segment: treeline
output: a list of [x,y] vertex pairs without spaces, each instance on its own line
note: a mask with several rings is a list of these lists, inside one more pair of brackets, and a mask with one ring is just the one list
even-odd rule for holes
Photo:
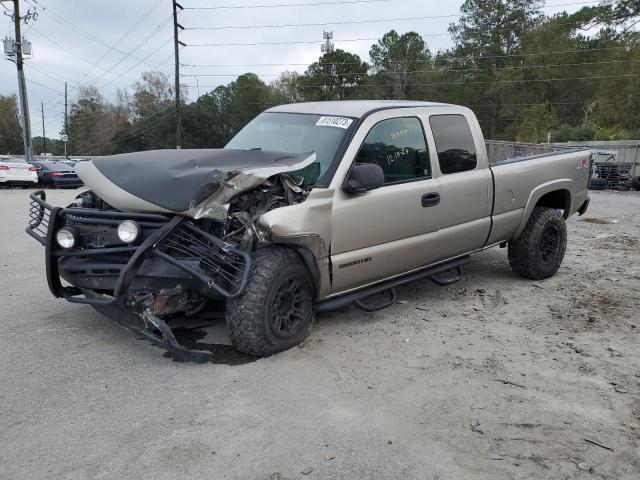
[[[183,148],[221,147],[256,114],[273,105],[304,101],[357,99],[410,99],[454,103],[468,106],[476,112],[487,137],[534,142],[581,140],[640,139],[640,36],[635,25],[640,21],[640,0],[627,0],[586,7],[573,14],[563,13],[549,17],[542,14],[541,2],[532,0],[466,0],[462,7],[460,19],[448,27],[454,44],[451,49],[433,54],[424,38],[414,32],[399,34],[392,30],[371,46],[368,60],[340,49],[322,56],[302,73],[285,72],[269,85],[251,72],[182,105]],[[119,91],[113,98],[106,98],[93,87],[81,88],[70,110],[69,147],[73,155],[101,155],[175,146],[175,109],[172,82],[161,72],[146,72],[130,91]],[[0,152],[7,149],[4,143],[5,115],[15,120],[15,106],[6,98],[0,100]],[[184,94],[193,93],[195,85],[181,86]],[[60,142],[51,146],[60,149]]]

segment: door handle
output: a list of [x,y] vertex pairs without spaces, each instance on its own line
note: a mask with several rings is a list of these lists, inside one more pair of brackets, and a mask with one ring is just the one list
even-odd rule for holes
[[440,202],[440,196],[439,194],[435,192],[430,192],[432,193],[427,193],[423,195],[422,194],[421,203],[423,207],[429,207],[438,205]]

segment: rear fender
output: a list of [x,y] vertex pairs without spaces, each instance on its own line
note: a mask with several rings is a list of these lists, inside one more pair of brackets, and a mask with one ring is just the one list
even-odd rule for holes
[[572,212],[572,199],[571,192],[575,182],[569,179],[559,179],[544,183],[535,188],[531,193],[526,204],[521,221],[513,237],[516,238],[520,235],[526,226],[533,210],[544,196],[553,192],[562,192],[563,197],[559,204],[552,206],[564,210],[563,218],[567,219]]

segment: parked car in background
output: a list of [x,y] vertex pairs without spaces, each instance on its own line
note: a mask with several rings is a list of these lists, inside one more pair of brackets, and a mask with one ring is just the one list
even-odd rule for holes
[[38,183],[44,186],[61,187],[75,188],[83,186],[83,183],[77,175],[72,167],[60,161],[35,161],[31,163],[36,170],[38,179]]
[[19,186],[17,185],[28,186],[35,186],[38,182],[38,177],[35,168],[24,161],[23,159],[10,157],[0,157],[0,184],[4,185]]

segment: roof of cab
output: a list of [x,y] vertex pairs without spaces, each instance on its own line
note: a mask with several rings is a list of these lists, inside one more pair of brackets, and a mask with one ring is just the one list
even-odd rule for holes
[[441,103],[417,101],[387,100],[347,100],[343,101],[335,101],[315,102],[288,104],[273,107],[267,110],[267,112],[294,113],[340,116],[360,118],[376,110],[395,108],[424,107],[449,107],[454,105]]

